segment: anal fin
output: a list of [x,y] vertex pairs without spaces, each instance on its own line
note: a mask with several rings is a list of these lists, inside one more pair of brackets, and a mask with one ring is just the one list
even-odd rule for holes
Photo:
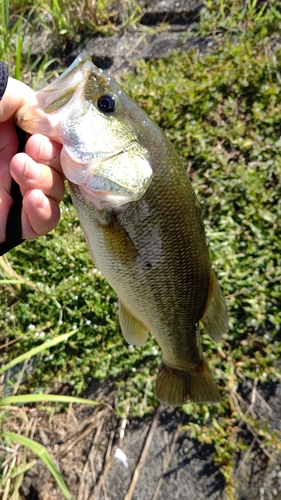
[[178,370],[168,366],[162,362],[158,375],[156,383],[156,389],[155,393],[157,398],[161,403],[176,406],[181,406],[188,401],[199,403],[215,403],[220,401],[220,395],[216,384],[207,362],[203,358],[195,368],[189,371]]
[[137,346],[141,346],[146,340],[149,330],[146,326],[131,314],[128,310],[122,303],[119,299],[118,303],[119,309],[119,321],[122,332],[125,339],[129,344]]
[[213,270],[212,269],[206,307],[201,321],[204,327],[211,338],[216,341],[220,340],[222,334],[226,332],[228,328],[228,315],[225,300]]

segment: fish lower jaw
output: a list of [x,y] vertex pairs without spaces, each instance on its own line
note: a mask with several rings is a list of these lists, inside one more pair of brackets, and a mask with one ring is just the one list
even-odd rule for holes
[[131,197],[125,194],[106,192],[108,191],[98,191],[91,188],[87,187],[87,184],[78,185],[79,189],[85,200],[87,204],[91,207],[93,207],[98,210],[107,210],[117,208],[123,205],[132,201]]

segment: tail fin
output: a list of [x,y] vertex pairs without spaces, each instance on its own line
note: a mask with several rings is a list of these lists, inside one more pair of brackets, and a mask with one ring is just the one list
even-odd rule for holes
[[180,406],[189,401],[200,403],[215,403],[220,401],[220,395],[212,374],[206,361],[203,358],[194,369],[189,372],[172,368],[162,363],[158,374],[155,393],[157,398],[161,403],[176,406]]

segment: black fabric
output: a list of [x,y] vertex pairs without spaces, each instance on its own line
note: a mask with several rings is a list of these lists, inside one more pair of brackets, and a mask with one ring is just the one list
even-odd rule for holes
[[8,251],[25,241],[22,237],[21,217],[22,203],[22,197],[19,186],[14,180],[12,180],[11,195],[14,201],[9,212],[8,217],[6,228],[6,241],[0,244],[0,256],[4,255]]
[[19,245],[23,242],[26,241],[22,239],[17,241],[12,241],[8,242],[8,241],[1,243],[0,244],[0,256],[2,256],[14,248]]
[[19,245],[22,235],[21,219],[22,201],[22,197],[19,186],[13,179],[10,193],[14,201],[13,205],[12,205],[8,216],[6,230],[6,242],[13,242]]
[[0,62],[0,100],[3,98],[6,88],[8,81],[8,69],[5,63],[1,61]]

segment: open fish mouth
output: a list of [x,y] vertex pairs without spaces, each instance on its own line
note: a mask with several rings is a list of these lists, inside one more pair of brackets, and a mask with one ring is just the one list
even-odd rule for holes
[[142,197],[147,190],[152,178],[152,173],[151,168],[146,159],[146,150],[141,151],[139,144],[134,141],[120,152],[108,158],[98,161],[90,171],[87,181],[79,184],[79,188],[89,205],[93,206],[98,209],[104,209],[112,207],[118,207],[129,202],[136,201]]
[[[93,64],[89,55],[83,52],[79,57],[77,57],[70,67],[65,70],[58,78],[41,90],[35,93],[35,97],[18,111],[15,117],[15,121],[18,126],[31,134],[39,132],[63,144],[61,134],[59,133],[58,126],[61,121],[61,115],[60,110],[64,109],[74,95],[76,101],[79,94],[82,95],[86,84],[90,75],[93,70]],[[101,73],[102,71],[96,68],[97,72]]]
[[[150,165],[148,151],[139,143],[137,133],[133,123],[129,119],[125,124],[125,130],[122,120],[119,116],[122,111],[122,105],[119,101],[118,92],[112,84],[111,78],[104,73],[92,63],[91,59],[86,53],[82,53],[62,75],[44,89],[36,93],[35,98],[20,110],[16,118],[19,126],[31,133],[40,132],[63,144],[61,155],[61,163],[66,178],[71,182],[78,185],[88,204],[100,210],[110,208],[115,208],[127,203],[140,199],[145,193],[152,179],[152,169]],[[109,110],[106,105],[114,105],[114,113]],[[98,105],[103,98],[103,107]]]
[[[76,92],[80,89],[84,89],[84,88],[93,69],[93,64],[89,55],[85,53],[81,53],[75,60],[58,78],[44,89],[37,93],[37,100],[38,104],[43,111],[48,114],[54,113],[66,105]],[[103,72],[97,68],[95,70],[101,73]]]

